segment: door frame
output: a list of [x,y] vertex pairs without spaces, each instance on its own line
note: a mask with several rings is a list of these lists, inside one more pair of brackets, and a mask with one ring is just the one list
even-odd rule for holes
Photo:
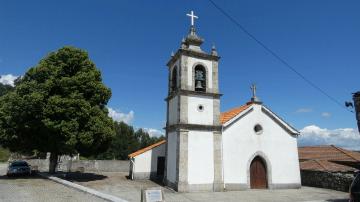
[[267,189],[271,189],[272,185],[272,179],[271,164],[269,160],[266,155],[262,152],[261,151],[257,151],[250,157],[247,163],[247,185],[248,189],[251,189],[250,180],[250,169],[252,161],[256,158],[254,157],[260,157],[263,161],[265,165],[266,174],[267,182]]

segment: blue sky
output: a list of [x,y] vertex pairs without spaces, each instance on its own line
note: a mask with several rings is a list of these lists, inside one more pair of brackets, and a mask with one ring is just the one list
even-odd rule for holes
[[[109,103],[117,118],[126,120],[135,126],[160,130],[165,125],[167,82],[167,71],[166,64],[172,51],[176,52],[183,36],[187,34],[190,22],[186,14],[192,9],[200,18],[196,21],[197,33],[205,39],[203,50],[210,50],[211,44],[215,44],[221,59],[219,67],[220,90],[224,95],[221,100],[222,111],[241,105],[250,99],[250,86],[254,81],[258,87],[258,95],[268,107],[298,129],[306,131],[308,126],[316,126],[320,130],[311,130],[313,135],[322,130],[333,132],[345,128],[356,129],[355,115],[340,107],[311,87],[269,54],[227,19],[206,0],[156,1],[114,1],[69,1],[25,1],[0,1],[0,75],[22,75],[48,53],[66,45],[71,45],[87,50],[91,58],[102,72],[104,83],[112,89],[113,95]],[[334,0],[300,1],[277,0],[269,1],[220,1],[214,1],[236,19],[254,35],[282,57],[306,77],[339,101],[351,100],[351,93],[359,90],[360,60],[360,2],[355,0],[340,1]]]

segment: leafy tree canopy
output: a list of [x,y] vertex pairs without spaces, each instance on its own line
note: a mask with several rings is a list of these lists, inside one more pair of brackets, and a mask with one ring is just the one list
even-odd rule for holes
[[93,155],[102,151],[106,150],[109,143],[114,135],[114,127],[112,119],[108,117],[108,113],[106,105],[111,96],[111,91],[102,82],[101,74],[94,64],[89,58],[87,53],[80,49],[72,47],[64,47],[42,59],[37,66],[30,68],[22,78],[18,80],[14,90],[0,97],[0,140],[3,146],[10,148],[13,151],[28,152],[34,150],[42,152],[49,152],[56,154],[72,154],[78,152],[85,156]]
[[115,122],[115,128],[116,134],[111,143],[107,151],[95,156],[96,159],[119,159],[123,160],[128,159],[128,155],[131,153],[155,143],[165,138],[163,137],[150,137],[150,135],[142,129],[138,129],[137,131],[134,131],[133,127],[126,124],[122,122]]
[[13,87],[9,85],[7,85],[0,83],[0,96],[2,96],[9,92],[13,89]]

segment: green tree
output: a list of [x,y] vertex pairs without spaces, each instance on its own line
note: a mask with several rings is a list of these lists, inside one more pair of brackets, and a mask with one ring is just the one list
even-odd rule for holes
[[2,96],[9,92],[13,89],[13,87],[9,85],[7,85],[0,83],[0,96]]
[[40,61],[38,65],[28,70],[22,78],[17,81],[15,89],[0,98],[0,140],[3,146],[8,147],[11,151],[26,152],[36,150],[40,152],[51,152],[50,161],[49,172],[54,173],[56,168],[58,155],[79,153],[84,156],[90,156],[106,150],[114,135],[114,127],[112,119],[108,117],[108,113],[106,105],[111,96],[111,91],[102,82],[101,73],[90,59],[85,51],[72,47],[65,47],[51,53]]
[[128,125],[123,122],[115,122],[115,130],[116,134],[113,139],[107,151],[96,156],[95,159],[119,159],[123,160],[128,159],[128,155],[142,148],[146,147],[159,141],[165,138],[163,137],[150,137],[150,135],[142,129],[138,129],[137,131],[134,131],[133,127]]

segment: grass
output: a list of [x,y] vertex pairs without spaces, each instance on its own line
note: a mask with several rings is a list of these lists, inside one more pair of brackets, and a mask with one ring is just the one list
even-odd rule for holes
[[10,154],[10,151],[8,149],[2,148],[0,145],[0,162],[7,162],[9,158]]

